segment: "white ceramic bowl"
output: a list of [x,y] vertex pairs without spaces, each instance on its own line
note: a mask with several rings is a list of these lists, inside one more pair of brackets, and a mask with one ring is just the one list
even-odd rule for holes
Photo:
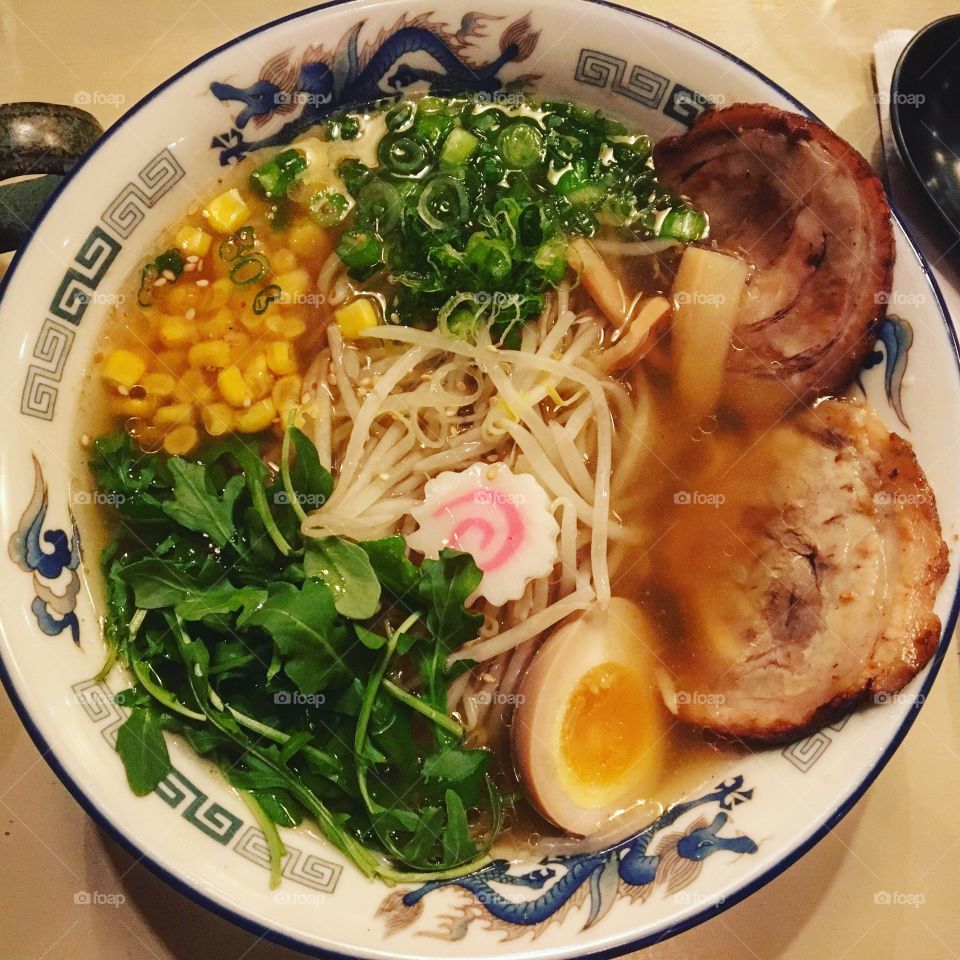
[[[0,445],[0,504],[3,541],[11,545],[2,576],[2,669],[4,683],[30,733],[57,773],[93,817],[176,888],[247,927],[303,950],[369,957],[570,957],[617,952],[651,943],[708,918],[752,892],[793,862],[834,826],[876,776],[908,730],[934,678],[946,645],[907,690],[784,749],[775,748],[735,761],[720,784],[672,810],[664,820],[614,851],[541,864],[523,863],[438,889],[392,891],[363,879],[309,827],[284,834],[290,853],[279,892],[268,889],[264,842],[247,811],[218,774],[180,743],[170,744],[176,770],[153,796],[138,800],[130,793],[112,743],[123,712],[109,697],[124,681],[115,675],[106,687],[91,680],[103,658],[95,601],[82,586],[77,526],[90,506],[70,491],[80,429],[75,401],[113,294],[162,230],[222,173],[221,161],[241,152],[235,122],[243,102],[219,99],[210,90],[256,84],[263,64],[279,54],[296,68],[310,44],[319,44],[305,60],[329,65],[304,72],[281,92],[261,85],[248,93],[249,114],[285,99],[288,112],[242,129],[248,140],[272,134],[301,111],[320,111],[345,98],[368,98],[398,71],[404,81],[431,70],[453,79],[476,77],[491,98],[500,83],[520,79],[534,91],[597,106],[659,136],[683,129],[706,102],[762,101],[803,111],[784,91],[735,58],[674,26],[608,4],[568,0],[533,5],[515,0],[491,0],[479,16],[461,0],[439,6],[424,0],[334,3],[288,17],[239,38],[191,64],[142,101],[111,129],[59,190],[5,278],[0,313],[0,355],[7,357]],[[955,479],[960,473],[960,378],[955,337],[930,274],[900,227],[891,312],[909,321],[914,337],[909,354],[899,348],[906,326],[888,323],[882,361],[863,374],[867,394],[882,414],[910,438],[936,492],[947,542],[954,545],[960,514]],[[949,637],[956,618],[956,548],[937,608]],[[892,407],[901,375],[904,427]]]

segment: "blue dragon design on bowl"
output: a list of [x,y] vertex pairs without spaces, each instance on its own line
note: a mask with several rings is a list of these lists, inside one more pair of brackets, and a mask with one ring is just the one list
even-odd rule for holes
[[[318,44],[311,45],[297,58],[288,49],[267,61],[255,82],[243,87],[224,82],[213,82],[209,89],[218,100],[243,104],[234,119],[232,128],[213,138],[211,147],[220,150],[220,164],[237,162],[253,150],[285,144],[334,112],[397,96],[400,91],[421,81],[436,94],[470,93],[491,95],[505,86],[499,72],[508,64],[525,62],[535,50],[541,32],[532,28],[530,14],[506,26],[499,39],[499,55],[485,63],[475,57],[470,49],[500,17],[475,11],[465,14],[456,30],[426,14],[400,20],[361,47],[359,39],[364,23],[359,21],[331,51]],[[296,114],[273,134],[248,141],[243,132],[252,121],[254,127],[264,126],[275,116]],[[419,67],[403,60],[417,52],[430,56],[437,68]],[[531,74],[512,78],[511,85],[522,85],[534,79]]]

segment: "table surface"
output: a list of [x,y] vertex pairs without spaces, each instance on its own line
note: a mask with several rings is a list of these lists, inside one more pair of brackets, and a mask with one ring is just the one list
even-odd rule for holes
[[[864,798],[813,851],[754,896],[694,930],[635,955],[652,960],[809,960],[849,960],[910,957],[914,960],[960,959],[960,839],[953,799],[960,794],[960,671],[951,649],[932,694],[904,744]],[[16,960],[95,960],[127,958],[169,960],[281,960],[298,954],[259,939],[206,912],[160,882],[95,827],[50,770],[19,723],[5,695],[0,692],[0,886],[5,898],[0,916],[0,957]],[[167,76],[207,50],[264,21],[303,6],[286,1],[233,0],[229,4],[100,0],[71,4],[50,0],[0,0],[0,101],[31,100],[73,103],[80,91],[94,94],[92,110],[105,126]],[[871,76],[871,50],[879,32],[896,27],[917,28],[956,9],[942,0],[704,0],[684,5],[662,0],[626,1],[711,39],[759,68],[806,104],[869,157],[878,158],[879,136]],[[953,300],[958,290],[954,265],[937,254],[950,242],[935,229],[924,239]],[[75,905],[74,894],[81,890],[123,894],[123,906]],[[909,894],[888,904],[874,903],[878,892]]]

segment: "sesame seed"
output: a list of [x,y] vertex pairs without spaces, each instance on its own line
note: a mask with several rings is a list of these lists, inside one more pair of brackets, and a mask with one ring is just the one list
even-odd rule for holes
[[121,385],[117,387],[118,393],[122,396],[129,396],[129,391],[127,387]]
[[153,287],[159,287],[164,285],[168,282],[164,277],[160,277],[153,282]]
[[189,263],[194,264],[198,262],[200,258],[196,255],[190,255],[186,258],[186,262]]
[[495,465],[489,468],[486,474],[488,481],[492,481],[496,480],[498,472],[498,467]]
[[83,432],[80,437],[80,442],[82,446],[86,447],[90,445],[91,439],[89,435]]
[[383,481],[387,481],[389,478],[389,473],[385,472],[379,474],[379,479]]
[[193,272],[196,267],[196,263],[186,263],[183,268],[184,272]]
[[251,406],[251,401],[249,397],[243,399],[243,408],[247,408]]
[[185,313],[185,319],[189,320],[193,320],[195,318],[196,314],[195,308],[190,307]]
[[170,282],[174,282],[176,280],[176,276],[173,271],[169,269],[162,270],[162,276]]
[[205,279],[200,279],[195,282],[196,287],[205,287],[209,286],[209,280]]

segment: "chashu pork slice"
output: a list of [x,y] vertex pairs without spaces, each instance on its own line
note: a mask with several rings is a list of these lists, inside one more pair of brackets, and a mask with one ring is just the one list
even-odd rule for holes
[[894,244],[890,210],[881,184],[859,152],[819,122],[763,104],[735,104],[727,108],[703,112],[687,133],[660,141],[654,151],[655,168],[664,184],[708,213],[710,224],[709,241],[725,251],[741,255],[754,266],[727,359],[730,384],[748,403],[780,406],[842,392],[855,376],[875,339],[876,326],[884,315],[891,290]]
[[[889,430],[867,405],[849,400],[826,400],[749,442],[725,451],[720,444],[711,465],[698,481],[701,490],[714,491],[714,517],[696,517],[697,507],[678,508],[662,552],[682,602],[687,655],[677,664],[666,703],[685,721],[732,736],[758,740],[790,739],[874,693],[898,691],[925,666],[939,643],[940,622],[932,607],[949,566],[934,497],[908,442]],[[696,558],[697,576],[690,587],[690,558]]]

